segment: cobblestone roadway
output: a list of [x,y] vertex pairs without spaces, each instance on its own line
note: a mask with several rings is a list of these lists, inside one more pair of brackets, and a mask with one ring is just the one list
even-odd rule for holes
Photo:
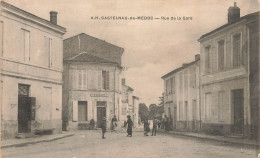
[[199,140],[181,137],[160,134],[155,137],[150,136],[144,137],[142,132],[134,132],[133,137],[126,137],[126,133],[114,132],[110,132],[106,133],[106,139],[102,141],[100,131],[83,131],[81,132],[77,132],[74,136],[55,141],[38,144],[34,144],[22,147],[16,147],[3,149],[2,153],[3,158],[136,158],[134,157],[143,158],[214,158],[228,158],[232,157],[239,158],[251,158],[255,157],[255,150],[237,147],[221,143],[201,141]]

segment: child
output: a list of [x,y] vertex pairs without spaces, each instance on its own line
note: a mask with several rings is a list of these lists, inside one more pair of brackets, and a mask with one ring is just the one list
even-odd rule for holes
[[104,135],[106,131],[106,118],[104,116],[101,123],[102,133],[102,139],[106,139],[104,136]]

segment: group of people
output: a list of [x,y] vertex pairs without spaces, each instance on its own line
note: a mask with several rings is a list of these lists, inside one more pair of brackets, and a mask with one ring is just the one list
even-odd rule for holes
[[[127,118],[127,120],[124,125],[126,127],[127,125],[127,137],[130,136],[128,137],[132,137],[132,133],[133,123],[131,119],[131,116],[128,115]],[[102,120],[101,124],[102,134],[102,139],[105,139],[104,135],[106,132],[106,127],[107,129],[106,124],[106,120],[105,116]],[[115,130],[117,126],[117,120],[116,116],[114,116],[111,121],[112,125],[112,131],[116,131]]]
[[[133,123],[129,114],[127,117],[127,121],[125,121],[124,126],[125,127],[127,127],[127,137],[132,137],[132,133]],[[158,127],[160,127],[161,126],[161,122],[155,117],[154,116],[152,128],[152,132],[151,136],[156,136],[157,131]],[[163,129],[164,127],[165,131],[169,131],[170,129],[170,122],[167,116],[168,115],[165,115],[162,121],[162,127]],[[151,131],[150,128],[150,123],[148,122],[148,118],[145,118],[144,123],[144,135],[147,136],[149,135],[147,134]],[[102,139],[105,139],[104,135],[106,131],[106,119],[105,116],[102,120],[101,126],[102,130]],[[117,120],[116,116],[114,116],[111,121],[112,127],[112,131],[116,131],[115,130],[118,125],[117,124]]]

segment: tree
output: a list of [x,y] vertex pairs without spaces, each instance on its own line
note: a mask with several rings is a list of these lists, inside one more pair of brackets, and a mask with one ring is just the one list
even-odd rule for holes
[[145,118],[147,118],[149,114],[149,111],[146,105],[147,104],[141,103],[139,105],[139,115],[141,119],[141,122],[144,122]]

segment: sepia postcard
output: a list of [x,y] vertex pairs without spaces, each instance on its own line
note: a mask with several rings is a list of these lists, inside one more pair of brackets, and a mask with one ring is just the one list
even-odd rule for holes
[[120,0],[43,0],[0,0],[0,61],[0,65],[1,145],[0,152],[2,158],[163,158],[255,158],[260,157],[260,61],[259,0]]

